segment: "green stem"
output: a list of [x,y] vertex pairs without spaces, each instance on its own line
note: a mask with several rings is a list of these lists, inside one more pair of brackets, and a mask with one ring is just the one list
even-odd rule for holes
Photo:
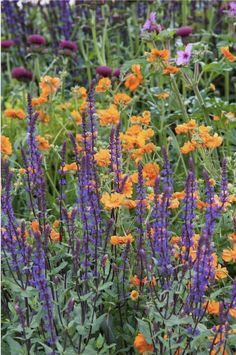
[[171,77],[171,81],[173,89],[177,97],[178,103],[179,101],[179,106],[181,110],[184,117],[185,121],[188,121],[188,115],[186,110],[185,105],[182,99],[182,97],[178,88],[176,81],[174,77]]
[[225,101],[229,102],[229,72],[225,72],[224,84],[225,96]]
[[182,0],[181,7],[182,23],[182,25],[186,25],[187,24],[187,20],[188,6],[188,1],[186,0]]

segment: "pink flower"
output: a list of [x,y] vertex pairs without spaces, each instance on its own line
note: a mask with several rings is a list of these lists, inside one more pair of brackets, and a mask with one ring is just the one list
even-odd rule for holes
[[177,57],[176,64],[179,65],[187,65],[189,63],[191,55],[192,49],[192,44],[188,44],[185,49],[184,51],[177,51]]

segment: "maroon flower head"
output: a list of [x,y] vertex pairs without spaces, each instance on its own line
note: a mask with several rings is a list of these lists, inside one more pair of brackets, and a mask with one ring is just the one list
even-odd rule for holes
[[36,34],[34,34],[27,37],[27,43],[31,45],[33,44],[34,45],[38,45],[40,46],[45,44],[46,42],[45,38],[43,36]]
[[22,67],[15,67],[14,69],[13,67],[12,74],[12,78],[19,80],[27,80],[31,81],[33,77],[33,76],[32,72]]
[[5,40],[1,41],[1,46],[3,49],[7,49],[14,45],[16,43],[12,40]]
[[114,76],[118,78],[120,77],[121,71],[119,68],[115,68],[117,69],[114,69],[113,73],[113,77]]
[[184,26],[180,27],[180,28],[176,30],[176,35],[181,37],[185,37],[190,35],[193,31],[192,27],[187,26]]
[[78,48],[76,43],[72,41],[68,40],[62,40],[61,42],[60,40],[59,47],[60,49],[69,50],[73,52],[76,52]]
[[111,68],[107,66],[100,66],[96,68],[96,73],[103,77],[110,77],[112,74],[112,68]]

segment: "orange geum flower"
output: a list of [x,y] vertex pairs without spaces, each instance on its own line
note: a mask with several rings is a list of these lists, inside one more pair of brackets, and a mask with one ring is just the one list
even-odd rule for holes
[[106,92],[111,86],[111,81],[110,79],[105,77],[105,78],[100,79],[97,86],[96,87],[96,92]]
[[33,231],[34,232],[39,232],[40,230],[39,226],[39,222],[37,220],[33,220],[31,223],[31,228]]
[[210,314],[217,315],[219,314],[220,304],[220,302],[216,301],[212,301],[214,300],[210,301],[209,301],[203,304],[204,307],[206,307],[206,311]]
[[73,94],[79,98],[81,98],[85,100],[87,99],[87,91],[85,87],[74,87],[72,90]]
[[94,156],[95,161],[96,161],[99,166],[108,166],[110,164],[110,160],[111,158],[110,153],[108,149],[100,149],[99,152],[97,152]]
[[236,243],[236,233],[231,233],[231,235],[230,233],[228,237],[235,243]]
[[218,280],[225,278],[228,276],[228,271],[226,267],[223,267],[219,264],[218,264],[216,269],[214,270],[215,272],[215,279]]
[[38,147],[39,149],[45,151],[43,150],[48,150],[50,148],[50,144],[49,144],[48,140],[43,137],[39,135],[37,137],[36,135],[37,144],[38,142]]
[[183,200],[185,196],[185,191],[180,191],[178,192],[174,192],[172,196],[174,198],[176,198],[180,200]]
[[174,209],[178,208],[180,204],[178,199],[176,198],[172,198],[170,201],[169,209],[170,207],[170,209]]
[[47,97],[40,96],[37,98],[32,98],[32,104],[33,108],[34,106],[38,106],[43,104],[47,102],[48,101]]
[[46,97],[50,94],[54,93],[57,91],[61,84],[60,79],[56,77],[55,77],[46,76],[41,78],[40,83],[39,85],[42,91],[42,97]]
[[133,275],[135,276],[131,277],[130,282],[131,285],[135,286],[139,286],[140,284],[140,279],[136,276],[138,275]]
[[234,244],[233,249],[225,249],[223,250],[222,259],[227,262],[232,262],[230,261],[236,262],[236,244]]
[[77,171],[78,169],[76,162],[74,162],[70,164],[65,164],[64,168],[63,166],[63,170],[64,172],[71,171]]
[[82,119],[81,115],[78,111],[74,110],[71,112],[71,115],[78,125],[81,125],[82,123]]
[[125,93],[118,93],[114,95],[113,101],[115,105],[123,104],[124,105],[128,105],[132,100],[132,98],[128,95]]
[[134,301],[136,301],[139,297],[139,292],[135,290],[133,290],[132,292],[131,290],[130,298]]
[[137,202],[133,200],[126,199],[122,204],[122,206],[126,207],[130,209],[132,209],[136,208],[137,204]]
[[151,51],[150,55],[147,60],[150,62],[154,62],[159,58],[164,61],[165,61],[165,62],[169,60],[170,54],[169,50],[165,49],[163,50],[159,50],[155,48],[154,47]]
[[223,54],[223,56],[231,62],[232,62],[236,61],[236,56],[233,55],[230,51],[228,46],[224,47],[223,47],[220,49],[222,54]]
[[193,129],[197,128],[197,124],[195,120],[193,119],[192,118],[189,122],[182,124],[176,126],[175,131],[177,135],[182,134],[188,133],[190,131],[195,130]]
[[112,245],[121,245],[133,242],[134,240],[133,236],[130,234],[126,235],[128,236],[111,236],[111,237],[110,241]]
[[236,307],[232,308],[230,308],[229,313],[231,317],[236,318]]
[[26,113],[21,109],[7,109],[4,111],[4,115],[9,118],[16,118],[20,120],[22,120],[26,118]]
[[106,209],[111,209],[121,207],[123,203],[125,198],[123,194],[118,193],[114,193],[110,194],[106,192],[102,195],[101,201],[103,205],[104,205]]
[[125,87],[129,89],[131,91],[135,91],[143,81],[143,77],[141,72],[141,68],[140,65],[136,64],[132,65],[131,69],[133,73],[134,74],[129,74],[126,79],[125,83]]
[[155,184],[156,179],[160,172],[160,168],[158,164],[149,162],[151,163],[148,163],[143,166],[143,174],[145,181],[145,185],[148,186],[154,186]]
[[54,221],[52,226],[54,227],[52,228],[58,228],[60,225],[60,221],[58,220],[56,220]]
[[188,154],[190,152],[195,150],[196,148],[196,146],[191,142],[189,141],[185,143],[184,144],[180,149],[181,153],[184,154]]
[[44,123],[48,123],[49,121],[49,116],[42,110],[37,110],[36,112],[38,113],[40,121]]
[[50,239],[54,241],[59,241],[60,239],[60,234],[53,229],[52,230],[50,233]]
[[167,92],[161,92],[161,93],[154,95],[160,100],[165,100],[171,95]]
[[[228,355],[228,352],[226,351],[224,346],[219,347],[221,348],[216,349],[212,349],[209,354],[210,355]],[[221,340],[222,339],[218,340],[221,341]]]
[[140,119],[141,123],[142,123],[146,125],[150,124],[151,120],[151,115],[150,111],[144,111],[142,114],[141,121]]
[[1,152],[6,155],[11,155],[12,153],[12,145],[8,137],[7,137],[3,135],[1,135]]
[[111,105],[109,108],[105,109],[98,110],[98,114],[100,121],[101,126],[105,126],[108,124],[113,124],[115,125],[119,123],[120,119],[120,114],[115,105]]
[[148,343],[145,338],[143,334],[141,333],[139,333],[135,338],[134,342],[134,346],[137,350],[138,352],[142,354],[149,351],[149,352],[153,352],[154,350],[154,349],[153,345]]
[[175,74],[179,72],[180,70],[180,69],[174,66],[167,66],[163,71],[163,73],[164,75]]

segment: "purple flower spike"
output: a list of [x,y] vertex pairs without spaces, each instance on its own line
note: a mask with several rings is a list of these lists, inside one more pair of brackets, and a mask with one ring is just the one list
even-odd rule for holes
[[235,17],[236,17],[236,2],[230,2],[228,5],[228,9],[230,16]]
[[1,48],[6,49],[8,49],[14,45],[16,43],[12,40],[5,40],[1,41]]
[[62,40],[61,42],[60,40],[59,47],[59,48],[64,50],[68,50],[72,52],[76,52],[78,48],[77,44],[73,41],[67,40]]
[[12,78],[19,80],[27,80],[31,81],[33,77],[33,76],[32,72],[22,67],[15,67],[17,68],[13,68],[12,73]]
[[189,62],[191,57],[192,49],[192,45],[191,43],[187,45],[184,51],[177,51],[177,57],[178,55],[176,62],[177,65],[187,65]]
[[184,26],[180,27],[180,28],[176,30],[176,35],[181,37],[185,37],[190,35],[190,33],[191,35],[193,31],[192,27],[187,26]]
[[46,42],[45,38],[43,36],[36,34],[34,34],[27,37],[27,43],[31,45],[36,45],[40,46],[45,44]]
[[112,69],[110,67],[106,66],[100,66],[96,68],[96,73],[102,76],[103,77],[110,77],[112,74]]

